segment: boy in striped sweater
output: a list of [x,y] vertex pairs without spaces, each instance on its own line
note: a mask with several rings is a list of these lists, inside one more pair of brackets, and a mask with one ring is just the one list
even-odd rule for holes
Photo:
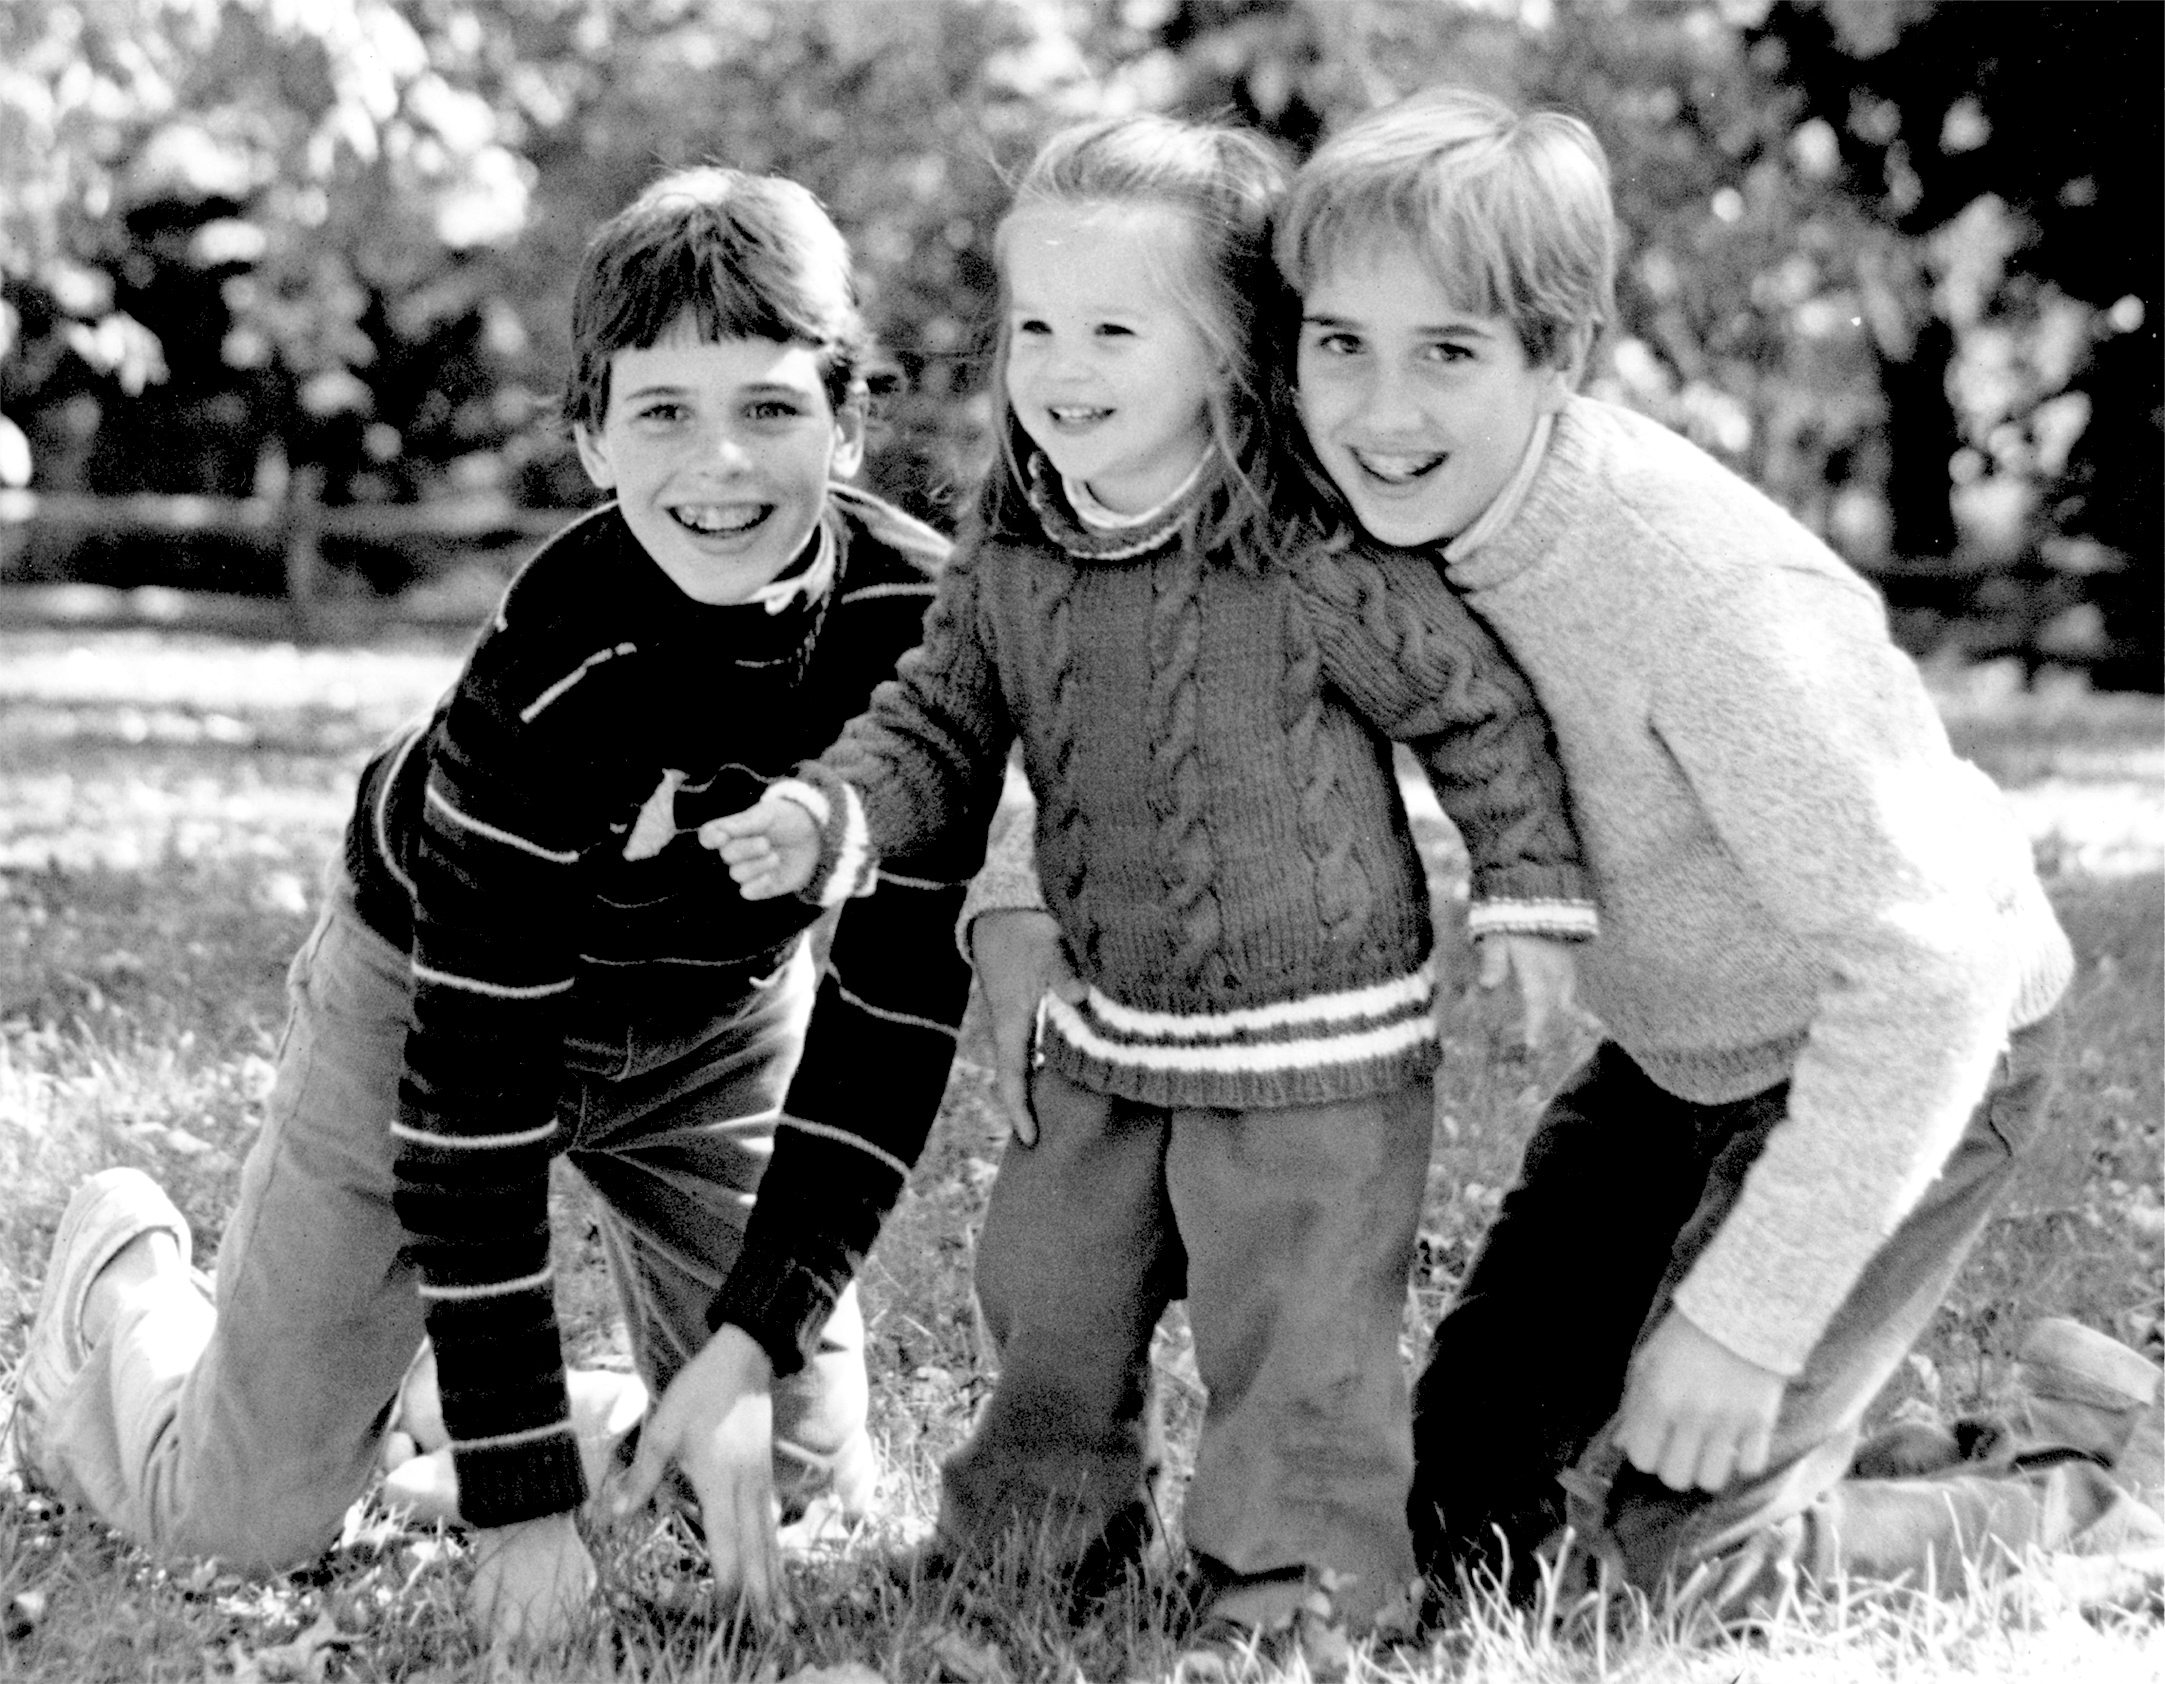
[[435,714],[397,737],[367,768],[317,929],[294,962],[277,1080],[218,1259],[215,1302],[190,1272],[188,1226],[152,1182],[130,1169],[93,1176],[63,1218],[20,1383],[13,1429],[25,1469],[158,1552],[285,1568],[326,1548],[369,1480],[402,1380],[427,1333],[461,1511],[478,1532],[472,1606],[493,1638],[552,1639],[585,1605],[595,1571],[573,1517],[591,1491],[571,1417],[553,1297],[548,1202],[551,1161],[563,1154],[593,1188],[639,1371],[660,1397],[616,1506],[641,1502],[674,1463],[697,1492],[718,1587],[773,1599],[776,1517],[826,1493],[860,1511],[876,1476],[853,1278],[923,1141],[943,1088],[968,978],[950,937],[966,874],[935,853],[890,862],[882,893],[841,916],[821,972],[804,903],[747,904],[693,833],[829,742],[916,639],[946,546],[929,528],[842,484],[861,458],[869,347],[843,239],[808,192],[788,181],[704,168],[664,178],[596,233],[577,284],[568,414],[584,466],[615,500],[569,526],[520,571]]

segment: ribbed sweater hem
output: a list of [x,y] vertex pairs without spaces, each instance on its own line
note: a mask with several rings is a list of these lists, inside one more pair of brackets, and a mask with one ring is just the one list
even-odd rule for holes
[[1045,1047],[1048,1062],[1060,1073],[1086,1089],[1112,1097],[1173,1109],[1271,1109],[1346,1103],[1397,1091],[1432,1077],[1441,1057],[1436,1041],[1428,1038],[1405,1051],[1369,1060],[1281,1071],[1223,1071],[1206,1073],[1144,1069],[1078,1051],[1055,1031],[1048,1031]]

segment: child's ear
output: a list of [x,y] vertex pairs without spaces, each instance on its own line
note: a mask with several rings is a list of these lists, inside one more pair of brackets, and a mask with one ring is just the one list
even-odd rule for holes
[[852,392],[834,412],[834,445],[830,458],[829,473],[831,478],[847,480],[855,476],[863,462],[867,417],[867,397],[861,389]]
[[583,467],[598,489],[607,490],[613,488],[615,476],[612,462],[606,446],[583,425],[575,423],[573,427],[574,442]]

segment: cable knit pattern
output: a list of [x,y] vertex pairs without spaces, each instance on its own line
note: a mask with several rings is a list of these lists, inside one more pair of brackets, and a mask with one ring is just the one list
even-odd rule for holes
[[1293,595],[1287,594],[1282,635],[1285,666],[1279,690],[1286,769],[1297,794],[1298,832],[1302,854],[1310,869],[1320,929],[1328,948],[1345,953],[1358,952],[1368,930],[1375,894],[1342,822],[1331,760],[1323,750],[1323,658],[1310,621]]
[[1192,545],[1179,545],[1159,553],[1152,563],[1154,599],[1150,621],[1151,688],[1150,711],[1151,805],[1160,829],[1159,857],[1164,875],[1166,917],[1178,934],[1172,960],[1175,975],[1184,990],[1205,986],[1204,966],[1216,954],[1222,922],[1212,889],[1213,863],[1201,753],[1197,664],[1201,642],[1199,592],[1203,559]]
[[[1309,588],[1300,555],[1256,567],[1189,553],[1187,509],[1171,510],[1142,554],[1134,532],[1091,533],[1040,483],[1040,541],[995,537],[944,576],[938,621],[966,635],[915,651],[806,778],[857,790],[875,851],[917,847],[949,831],[981,839],[1015,733],[1038,806],[1035,842],[1046,895],[1091,993],[1079,1006],[1047,998],[1047,1057],[1092,1089],[1159,1105],[1245,1107],[1327,1103],[1393,1090],[1435,1064],[1427,882],[1400,803],[1389,740],[1411,742],[1467,839],[1481,884],[1511,883],[1568,935],[1593,923],[1546,724],[1517,672],[1421,557],[1371,565],[1369,579],[1409,598],[1408,614]],[[1475,779],[1461,761],[1475,750],[1491,774]]]
[[1955,755],[1914,665],[1891,642],[1878,593],[1774,502],[1655,421],[1581,397],[1565,407],[1521,499],[1484,542],[1446,550],[1448,576],[1525,665],[1553,719],[1602,907],[1602,931],[1580,961],[1581,995],[1649,1076],[1686,1100],[1718,1104],[1789,1082],[1788,1114],[1754,1167],[1737,1206],[1676,1294],[1684,1314],[1729,1349],[1781,1374],[1796,1374],[1868,1261],[1946,1160],[2010,1030],[2049,1012],[2072,974],[2072,953],[2036,878],[2026,837],[1989,780]]

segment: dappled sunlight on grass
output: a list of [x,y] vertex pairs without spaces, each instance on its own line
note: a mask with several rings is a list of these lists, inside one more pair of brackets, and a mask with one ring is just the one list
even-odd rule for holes
[[[456,669],[460,642],[338,651],[198,639],[0,633],[0,1184],[0,1375],[17,1358],[59,1213],[77,1177],[107,1163],[140,1164],[167,1185],[210,1254],[259,1123],[284,1005],[283,979],[349,810],[355,772],[384,731],[430,704]],[[878,1518],[791,1565],[801,1622],[777,1633],[735,1632],[713,1606],[700,1551],[679,1519],[649,1517],[596,1535],[605,1595],[592,1631],[537,1678],[788,1681],[799,1668],[860,1660],[892,1679],[1033,1684],[1168,1676],[1175,1653],[1160,1606],[1138,1590],[1077,1632],[1047,1590],[1009,1574],[953,1587],[902,1584],[882,1565],[931,1521],[940,1458],[959,1444],[989,1387],[992,1361],[969,1290],[974,1232],[1007,1132],[992,1103],[981,1022],[971,1028],[928,1149],[863,1273],[875,1431],[888,1458]],[[1983,1241],[1913,1362],[1879,1403],[1960,1411],[1996,1401],[2021,1327],[2038,1314],[2074,1314],[2151,1352],[2165,1352],[2157,1166],[2165,1139],[2165,706],[2156,698],[2022,690],[1990,671],[1941,680],[1952,737],[2012,792],[2081,955],[2054,1147]],[[500,1679],[467,1635],[457,1603],[470,1563],[462,1543],[368,1508],[323,1562],[287,1577],[161,1568],[87,1519],[0,1487],[0,1610],[25,1589],[48,1599],[38,1629],[0,1643],[0,1677],[54,1684],[92,1677]],[[1845,1596],[1742,1639],[1678,1617],[1480,1609],[1421,1645],[1355,1651],[1347,1684],[1832,1681],[1858,1678],[2129,1681],[2165,1676],[2165,1625],[2152,1617],[2080,1616],[2047,1589],[2019,1604],[1985,1591],[1940,1603],[1905,1593]],[[1415,1361],[1482,1238],[1542,1103],[1592,1032],[1531,1058],[1516,1046],[1510,1000],[1466,991],[1463,852],[1415,773],[1408,802],[1437,903],[1449,1013],[1428,1201],[1403,1333]],[[620,1356],[621,1330],[583,1187],[560,1170],[555,1196],[559,1312],[576,1361]],[[1175,1311],[1153,1350],[1179,1474],[1203,1403],[1184,1320]],[[1571,1305],[1528,1337],[1569,1339]]]

